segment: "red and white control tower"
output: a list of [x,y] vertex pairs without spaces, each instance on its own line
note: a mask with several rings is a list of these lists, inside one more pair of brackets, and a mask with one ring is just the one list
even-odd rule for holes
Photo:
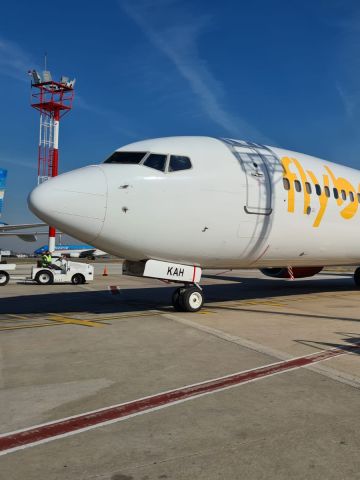
[[[32,76],[31,89],[31,106],[40,112],[40,129],[38,153],[38,184],[58,175],[59,151],[59,123],[61,118],[72,109],[75,79],[69,81],[69,78],[63,76],[59,82],[52,80],[50,72],[46,69],[41,75],[35,70],[28,72]],[[49,229],[49,249],[52,253],[55,249],[55,244],[56,232],[55,228],[50,226]]]

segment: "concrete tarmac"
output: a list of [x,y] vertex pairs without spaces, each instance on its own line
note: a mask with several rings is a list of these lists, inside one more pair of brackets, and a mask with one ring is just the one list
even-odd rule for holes
[[109,276],[101,276],[105,264],[96,262],[96,280],[90,284],[41,286],[23,283],[30,265],[20,265],[9,285],[0,289],[0,435],[76,416],[147,397],[150,402],[159,393],[245,371],[257,372],[260,367],[329,350],[340,351],[338,356],[306,366],[269,375],[178,403],[170,401],[160,409],[148,409],[127,418],[69,434],[51,437],[47,443],[27,444],[0,456],[0,477],[9,480],[96,479],[117,480],[188,479],[360,479],[360,347],[359,291],[354,288],[351,271],[324,272],[310,279],[294,281],[272,280],[255,271],[205,272],[202,283],[207,298],[203,310],[195,314],[174,312],[170,303],[174,287],[155,280],[122,276],[120,263],[107,264]]

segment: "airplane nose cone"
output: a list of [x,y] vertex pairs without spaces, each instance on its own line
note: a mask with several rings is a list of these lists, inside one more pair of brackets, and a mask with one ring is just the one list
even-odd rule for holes
[[100,234],[106,213],[107,193],[107,183],[105,175],[101,167],[97,166],[90,166],[63,174],[48,180],[35,188],[28,197],[28,203],[30,210],[42,220],[70,235],[87,242],[91,242]]

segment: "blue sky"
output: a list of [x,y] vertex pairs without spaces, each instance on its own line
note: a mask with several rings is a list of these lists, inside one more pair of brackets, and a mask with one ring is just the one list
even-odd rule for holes
[[[169,135],[207,135],[243,138],[300,151],[359,168],[360,139],[359,130],[360,104],[360,5],[358,1],[320,0],[287,1],[283,0],[222,1],[134,0],[80,0],[65,4],[50,2],[40,5],[23,0],[3,4],[0,19],[0,166],[8,169],[8,188],[5,198],[3,220],[10,223],[36,220],[26,206],[27,193],[36,185],[38,115],[30,106],[30,80],[26,73],[31,68],[42,69],[44,51],[48,52],[48,66],[55,78],[63,74],[77,78],[74,110],[62,120],[60,128],[60,172],[101,161],[119,146],[141,139]],[[0,247],[30,250],[26,244],[3,239]]]

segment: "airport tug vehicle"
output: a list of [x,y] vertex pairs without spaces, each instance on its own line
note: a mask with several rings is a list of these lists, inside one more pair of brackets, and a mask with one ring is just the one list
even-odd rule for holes
[[30,280],[34,281],[40,285],[48,285],[56,283],[71,283],[75,285],[83,284],[94,279],[94,267],[91,265],[86,263],[74,262],[58,257],[53,257],[53,261],[50,267],[32,267]]
[[11,271],[14,271],[16,268],[16,264],[14,264],[0,263],[0,286],[6,286],[10,279],[10,274],[7,272]]

